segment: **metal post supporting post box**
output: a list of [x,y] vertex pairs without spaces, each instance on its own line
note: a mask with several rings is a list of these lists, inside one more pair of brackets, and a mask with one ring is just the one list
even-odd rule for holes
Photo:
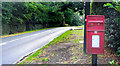
[[97,66],[97,54],[92,54],[92,66]]
[[84,47],[83,50],[84,48],[84,53],[86,53],[86,16],[90,14],[90,2],[85,2],[85,15],[84,28]]

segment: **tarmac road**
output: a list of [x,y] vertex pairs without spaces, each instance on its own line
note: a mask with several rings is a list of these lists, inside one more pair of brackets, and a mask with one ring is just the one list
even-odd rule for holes
[[4,38],[2,38],[2,43],[0,43],[0,47],[2,47],[2,50],[0,50],[0,54],[2,54],[2,64],[14,64],[19,60],[23,58],[25,56],[31,53],[32,52],[33,52],[41,48],[47,44],[52,40],[68,30],[72,28],[73,27],[58,27],[60,28],[55,28],[44,30],[34,32],[30,33],[23,34],[15,36],[8,37]]

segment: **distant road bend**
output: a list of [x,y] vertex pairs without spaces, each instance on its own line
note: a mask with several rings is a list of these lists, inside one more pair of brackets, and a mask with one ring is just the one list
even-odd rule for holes
[[2,64],[15,64],[18,60],[23,59],[21,58],[28,54],[41,48],[47,44],[52,40],[55,38],[68,30],[72,29],[70,28],[75,28],[73,27],[58,27],[60,28],[55,28],[44,30],[34,32],[30,33],[23,34],[15,36],[8,37],[4,38],[2,38],[2,43],[0,43],[0,46],[2,46],[2,50],[0,50],[0,53],[2,53]]

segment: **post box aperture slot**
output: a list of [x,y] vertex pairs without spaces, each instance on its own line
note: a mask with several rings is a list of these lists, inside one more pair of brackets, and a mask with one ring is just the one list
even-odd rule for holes
[[88,22],[88,26],[103,26],[103,22]]
[[100,36],[98,35],[92,35],[92,48],[100,48]]

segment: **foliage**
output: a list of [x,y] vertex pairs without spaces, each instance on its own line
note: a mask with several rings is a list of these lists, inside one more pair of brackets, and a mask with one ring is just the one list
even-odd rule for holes
[[10,3],[6,2],[3,4],[2,5],[2,22],[6,24],[6,23],[10,23],[10,19],[12,16],[12,11],[14,10],[12,6],[13,6],[14,3]]
[[107,62],[110,64],[115,64],[115,60],[113,60],[111,61]]
[[83,21],[82,18],[83,20],[83,15],[81,16],[80,17],[78,12],[76,12],[75,14],[74,12],[72,19],[73,19],[72,24],[73,25],[77,26],[82,25],[83,25]]
[[42,61],[44,62],[49,60],[51,58],[43,58]]
[[[107,7],[108,6],[108,8],[112,8],[114,9],[120,13],[120,1],[116,1],[116,0],[114,0],[114,2],[111,3],[106,3],[106,4],[104,4],[104,7]],[[120,48],[120,41],[119,40],[120,39],[119,36],[120,34],[119,34],[120,32],[118,32],[116,33],[117,35],[113,38],[113,41],[114,39],[119,39],[112,45],[113,47],[118,48],[117,50],[118,55],[120,55],[120,49],[119,48]],[[119,21],[120,21],[120,16],[114,19],[115,22],[118,22],[116,23],[117,24],[117,27],[118,28],[117,31],[119,31],[120,30],[120,24]],[[115,26],[114,26],[115,27]],[[116,37],[117,37],[117,38]],[[117,45],[116,44],[117,44]],[[116,46],[115,46],[116,45]]]
[[120,48],[119,46],[117,50],[119,51],[117,51],[119,58],[120,56]]
[[70,24],[68,25],[72,25],[73,18],[72,20],[73,14],[73,10],[68,8],[68,9],[64,11],[65,16],[66,18],[65,19],[65,23]]
[[[108,2],[110,3],[103,2],[99,3],[99,2],[96,3],[95,1],[93,4],[92,10],[92,14],[95,15],[104,15],[106,19],[105,20],[105,38],[107,46],[107,47],[111,48],[112,52],[115,51],[115,52],[120,50],[118,49],[120,46],[120,36],[119,38],[120,34],[120,13],[118,8],[118,4],[119,6],[120,4],[119,2]],[[118,53],[117,53],[118,55],[120,54]]]
[[113,66],[118,66],[118,64],[116,64],[115,60],[114,60],[107,62]]
[[120,1],[117,2],[115,1],[111,3],[108,3],[104,4],[104,7],[108,6],[108,8],[113,8],[118,11],[120,12]]
[[[78,19],[80,15],[83,15],[82,11],[84,7],[83,8],[84,4],[84,3],[80,2],[82,3],[72,2],[3,2],[2,5],[2,21],[3,27],[4,31],[3,29],[3,34],[11,34],[17,32],[29,31],[30,30],[39,29],[49,27],[60,26],[64,26],[65,24],[72,25],[70,26],[75,25],[81,25],[82,23],[78,20],[77,20],[73,19],[73,15],[75,16],[74,13],[81,13],[75,17],[77,18]],[[9,31],[6,29],[9,28],[10,28]],[[23,28],[19,26],[22,25],[23,27]],[[18,29],[20,28],[21,30]],[[74,20],[74,22],[72,21]],[[80,23],[77,23],[78,22]],[[7,28],[6,27],[7,25]]]

